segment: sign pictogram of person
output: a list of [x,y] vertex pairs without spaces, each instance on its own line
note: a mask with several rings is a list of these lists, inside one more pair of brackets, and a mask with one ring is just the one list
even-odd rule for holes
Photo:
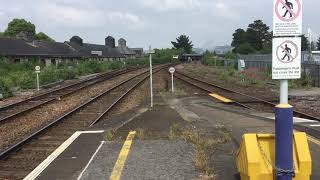
[[281,59],[284,60],[287,56],[288,60],[286,61],[290,61],[292,51],[291,48],[288,47],[288,44],[285,44],[285,47],[283,51],[281,52],[285,53],[284,57]]
[[290,40],[286,40],[286,41],[279,42],[276,46],[277,46],[276,51],[276,58],[282,63],[289,64],[295,62],[300,53],[299,52],[297,43],[294,42]]
[[[283,17],[286,17],[288,13],[290,14],[290,18],[292,18],[292,11],[290,11],[291,10],[293,10],[294,6],[293,7],[293,3],[292,3],[287,0],[285,0],[285,4],[282,9],[286,8],[284,9],[286,9],[284,16],[283,14]],[[289,10],[288,8],[289,8],[291,9]]]

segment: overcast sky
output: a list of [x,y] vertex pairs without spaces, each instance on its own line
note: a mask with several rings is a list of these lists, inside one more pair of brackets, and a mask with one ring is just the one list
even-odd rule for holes
[[[62,42],[69,39],[74,35],[78,35],[83,38],[85,42],[96,43],[104,43],[104,38],[108,35],[114,36],[117,39],[121,37],[126,38],[130,47],[142,47],[146,48],[150,43],[155,47],[160,48],[171,47],[170,41],[174,40],[178,35],[183,34],[189,35],[194,43],[195,47],[206,48],[211,48],[218,45],[223,45],[230,44],[234,30],[238,28],[246,28],[248,24],[252,22],[256,19],[261,19],[270,26],[272,22],[272,10],[273,0],[112,0],[8,0],[0,0],[0,31],[4,31],[7,26],[8,22],[14,18],[23,18],[35,24],[38,32],[43,31],[56,40]],[[320,32],[319,14],[320,0],[304,0],[304,31],[306,31],[308,24],[316,34]]]

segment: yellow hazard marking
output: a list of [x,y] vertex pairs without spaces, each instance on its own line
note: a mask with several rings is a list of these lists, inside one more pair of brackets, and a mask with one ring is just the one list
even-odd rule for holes
[[128,135],[126,141],[125,141],[121,150],[119,154],[118,158],[114,167],[112,173],[110,177],[110,180],[120,180],[121,174],[125,164],[127,158],[130,151],[131,146],[135,135],[136,133],[136,131],[130,131]]
[[[311,142],[315,143],[315,144],[320,146],[320,141],[317,139],[308,135],[307,136],[308,140]],[[301,131],[294,130],[294,132],[299,132]]]
[[223,102],[228,103],[232,103],[233,101],[227,98],[217,94],[213,93],[212,93],[208,95],[212,97],[213,97]]

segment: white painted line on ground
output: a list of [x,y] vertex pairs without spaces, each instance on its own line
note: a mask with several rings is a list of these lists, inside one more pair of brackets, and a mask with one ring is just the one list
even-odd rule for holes
[[105,141],[102,141],[100,145],[98,147],[95,152],[92,156],[87,164],[83,170],[78,177],[77,180],[80,180],[82,177],[84,173],[87,169],[97,154],[105,143]]
[[309,125],[312,127],[320,127],[320,124],[316,124],[318,125]]
[[76,132],[67,140],[61,145],[50,155],[40,164],[29,174],[23,179],[25,180],[33,180],[37,178],[53,161],[69,147],[81,134],[96,134],[105,132],[103,131],[79,131],[77,132]]
[[[318,122],[313,120],[307,119],[296,117],[293,118],[294,123],[313,123]],[[275,117],[268,117],[266,118],[271,119],[275,120]]]

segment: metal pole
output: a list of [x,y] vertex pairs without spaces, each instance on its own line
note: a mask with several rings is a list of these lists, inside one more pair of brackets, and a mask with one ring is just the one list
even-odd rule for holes
[[39,77],[39,73],[36,73],[37,87],[37,91],[41,90],[40,89]]
[[280,80],[280,104],[288,104],[288,80]]
[[171,73],[172,81],[172,93],[174,93],[174,78],[173,73]]
[[280,103],[275,109],[275,123],[276,145],[276,174],[277,180],[292,180],[292,177],[294,177],[293,156],[293,107],[288,104],[288,80],[280,80]]
[[151,101],[151,105],[150,105],[152,109],[153,107],[153,84],[152,69],[152,57],[151,48],[151,44],[149,47],[150,53],[149,51],[150,55],[149,53],[150,65],[150,89]]

